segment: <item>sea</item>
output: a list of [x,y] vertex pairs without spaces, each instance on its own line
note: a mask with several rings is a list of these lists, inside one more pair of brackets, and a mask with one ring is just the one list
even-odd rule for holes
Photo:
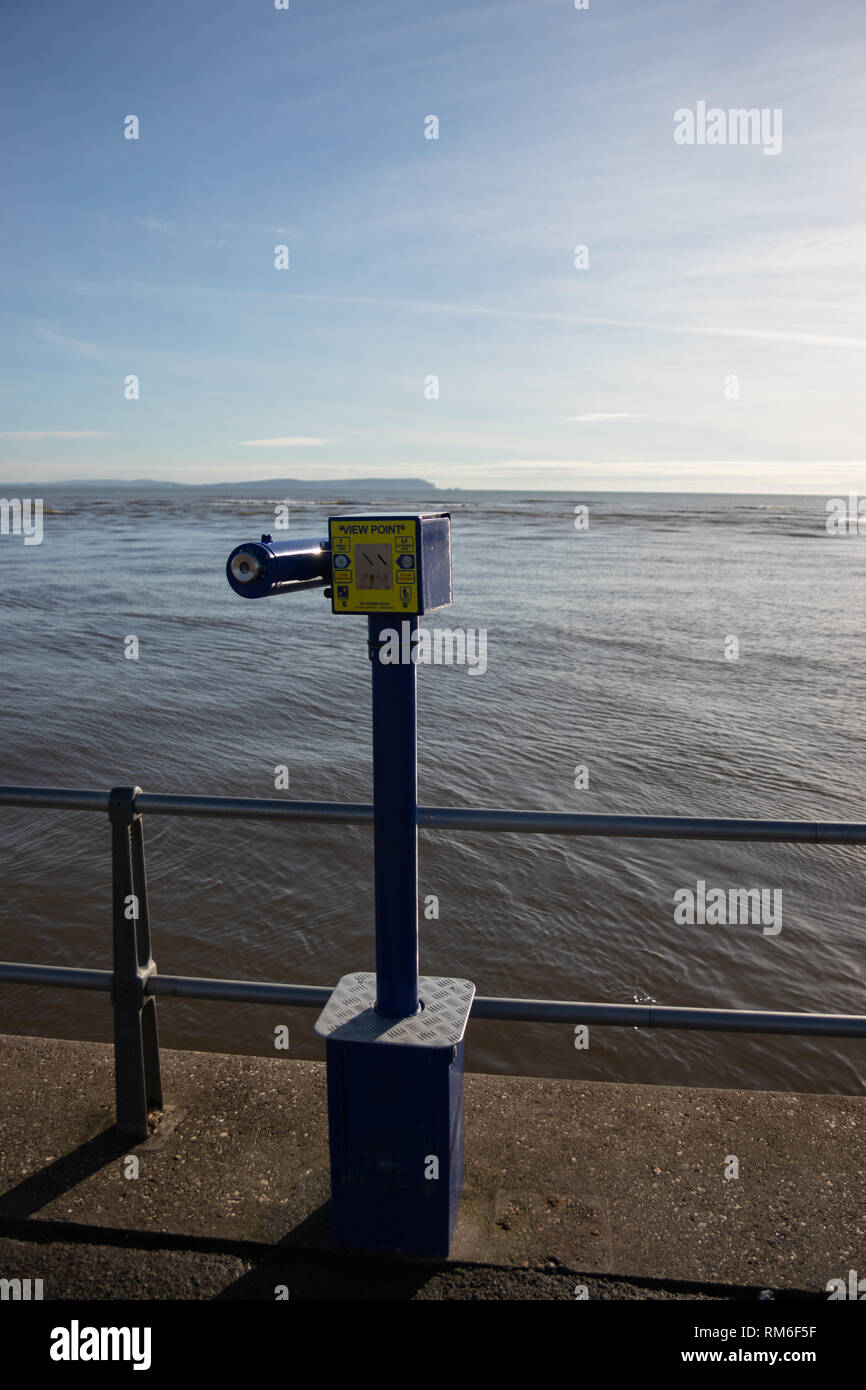
[[[487,669],[433,663],[419,667],[419,800],[424,805],[611,814],[861,821],[866,818],[866,642],[866,536],[828,534],[826,497],[397,489],[345,490],[323,483],[313,491],[244,497],[215,489],[47,488],[41,545],[0,536],[0,783],[98,789],[134,783],[151,792],[362,802],[372,800],[370,677],[363,617],[333,616],[321,590],[248,603],[225,582],[227,553],[262,534],[323,537],[328,516],[348,511],[449,510],[452,520],[454,606],[426,617],[423,625],[485,632]],[[471,978],[479,994],[565,1000],[850,1013],[866,1010],[863,908],[866,848],[426,831],[420,834],[421,972]],[[144,823],[154,957],[162,973],[332,986],[343,973],[374,968],[371,828],[145,816]],[[469,1071],[640,1083],[858,1093],[866,1080],[866,1041],[612,1027],[470,1022],[466,1058]],[[0,807],[0,956],[6,960],[111,968],[110,836],[107,815]],[[312,1009],[161,999],[159,1032],[166,1047],[323,1059]],[[0,984],[0,1031],[109,1041],[113,1033],[107,995]],[[683,921],[676,904],[710,890],[764,889],[779,907],[778,930],[759,920]],[[284,1025],[291,1047],[274,1051]]]

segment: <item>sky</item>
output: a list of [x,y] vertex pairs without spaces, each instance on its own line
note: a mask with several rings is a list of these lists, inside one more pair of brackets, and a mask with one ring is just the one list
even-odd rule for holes
[[[861,0],[660,0],[518,1],[288,0],[145,0],[140,3],[4,0],[0,8],[0,479],[20,481],[107,477],[209,482],[277,478],[424,477],[440,487],[830,493],[866,485],[866,216],[863,171],[866,9]],[[703,102],[707,111],[764,110],[773,139],[678,144],[674,133]]]

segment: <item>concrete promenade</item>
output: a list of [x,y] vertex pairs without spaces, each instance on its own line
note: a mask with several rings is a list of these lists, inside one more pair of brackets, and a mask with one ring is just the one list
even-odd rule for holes
[[[755,1298],[765,1289],[782,1298],[826,1298],[826,1283],[866,1264],[866,1098],[647,1086],[473,1075],[466,1080],[466,1188],[450,1261],[438,1263],[331,1251],[325,1072],[321,1063],[162,1049],[165,1108],[149,1140],[130,1151],[113,1136],[113,1049],[107,1045],[0,1035],[0,1278],[43,1278],[45,1299],[272,1299],[279,1284],[301,1299],[570,1299],[582,1284],[591,1298]],[[128,1152],[139,1157],[139,1177],[124,1176]],[[729,1155],[739,1159],[739,1179],[724,1178]]]

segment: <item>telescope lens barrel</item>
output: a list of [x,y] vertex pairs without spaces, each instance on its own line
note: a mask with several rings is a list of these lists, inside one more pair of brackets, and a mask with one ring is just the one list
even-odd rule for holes
[[289,593],[320,587],[331,582],[331,561],[330,542],[326,539],[312,539],[273,541],[270,536],[263,536],[261,541],[245,543],[235,548],[228,558],[226,569],[228,582],[235,592],[246,598],[256,598]]

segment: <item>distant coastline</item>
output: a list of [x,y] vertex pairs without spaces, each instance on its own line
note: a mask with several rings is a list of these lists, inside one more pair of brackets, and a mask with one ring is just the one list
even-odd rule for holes
[[182,493],[243,498],[292,498],[315,500],[340,494],[348,496],[374,494],[380,497],[439,496],[444,499],[456,493],[468,498],[476,495],[499,494],[524,498],[533,497],[681,497],[790,499],[808,497],[824,499],[832,493],[846,493],[842,486],[821,491],[736,489],[721,491],[716,489],[612,488],[584,487],[576,480],[574,486],[566,488],[511,487],[507,488],[464,488],[456,485],[441,487],[425,479],[414,477],[373,477],[356,478],[276,478],[226,482],[194,483],[148,478],[102,478],[0,481],[0,497],[49,495],[52,491],[119,494],[137,497]]
[[317,493],[324,490],[359,491],[388,488],[401,493],[434,493],[441,490],[435,484],[419,478],[369,478],[304,479],[290,478],[259,479],[245,482],[188,483],[146,478],[128,479],[109,478],[91,479],[65,479],[49,481],[9,482],[0,484],[0,493],[62,489],[88,491],[116,491],[140,493],[173,492],[205,492],[243,496],[273,496],[275,492],[287,491]]

